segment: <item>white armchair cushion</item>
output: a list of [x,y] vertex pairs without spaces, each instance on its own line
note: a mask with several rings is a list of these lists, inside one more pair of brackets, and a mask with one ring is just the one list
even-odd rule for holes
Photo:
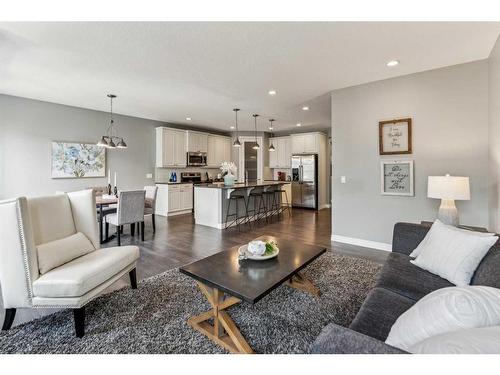
[[76,234],[50,242],[36,246],[37,250],[38,262],[39,271],[42,275],[55,268],[95,250],[94,246],[86,236],[82,233],[78,232]]
[[34,240],[35,245],[44,244],[55,240],[64,238],[74,234],[77,232],[74,222],[72,211],[69,199],[66,194],[60,194],[51,196],[28,198],[28,208],[30,216]]
[[38,278],[33,284],[33,290],[36,297],[54,298],[73,297],[79,297],[103,283],[137,260],[139,257],[139,248],[136,246],[123,246],[119,247],[107,248],[96,250],[61,266],[50,271]]

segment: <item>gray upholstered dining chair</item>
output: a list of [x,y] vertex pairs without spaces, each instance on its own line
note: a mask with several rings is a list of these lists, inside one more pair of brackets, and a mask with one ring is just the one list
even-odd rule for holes
[[118,197],[118,203],[117,212],[113,214],[108,214],[105,219],[106,223],[105,232],[106,230],[106,238],[108,237],[109,229],[109,224],[116,226],[116,230],[118,242],[118,246],[121,246],[121,238],[120,236],[124,225],[130,224],[131,228],[136,222],[140,224],[141,239],[144,241],[144,216],[145,198],[146,190],[138,190],[136,191],[120,191]]
[[156,199],[158,188],[157,186],[145,186],[144,189],[146,192],[145,199],[145,203],[144,216],[151,215],[153,231],[155,231],[155,217]]

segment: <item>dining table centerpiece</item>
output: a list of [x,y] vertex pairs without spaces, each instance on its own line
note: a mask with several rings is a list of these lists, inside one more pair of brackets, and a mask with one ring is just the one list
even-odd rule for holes
[[235,177],[237,173],[237,168],[234,162],[229,162],[225,161],[221,163],[220,171],[221,169],[224,179],[224,183],[226,186],[230,186],[234,185],[236,177]]

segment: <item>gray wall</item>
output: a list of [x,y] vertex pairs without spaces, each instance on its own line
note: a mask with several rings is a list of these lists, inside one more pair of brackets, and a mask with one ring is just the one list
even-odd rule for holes
[[[26,195],[30,196],[52,194],[58,190],[66,191],[75,190],[91,186],[105,186],[108,178],[58,179],[50,179],[50,147],[53,140],[84,142],[96,142],[105,131],[109,120],[109,113],[26,99],[12,96],[0,95],[0,199]],[[107,169],[118,173],[118,187],[122,189],[142,188],[143,186],[154,182],[155,127],[166,124],[148,120],[118,115],[115,119],[119,134],[124,137],[128,144],[128,149],[107,151]],[[153,179],[146,179],[146,173],[153,173]]]
[[[385,243],[391,242],[393,224],[399,221],[416,222],[435,219],[440,201],[426,198],[427,176],[449,174],[470,177],[472,200],[457,202],[462,224],[488,226],[488,64],[486,60],[396,78],[339,90],[332,92],[332,137],[333,141],[332,216],[332,234]],[[413,154],[408,156],[380,156],[378,152],[378,121],[409,116],[413,119]],[[407,159],[414,160],[415,182],[415,197],[386,196],[380,195],[380,160]],[[343,175],[347,177],[347,184],[341,184],[339,178]]]
[[490,55],[489,62],[489,155],[490,177],[489,185],[490,197],[490,214],[489,221],[490,229],[500,233],[500,214],[498,205],[500,200],[500,189],[499,185],[500,177],[500,38],[498,39]]

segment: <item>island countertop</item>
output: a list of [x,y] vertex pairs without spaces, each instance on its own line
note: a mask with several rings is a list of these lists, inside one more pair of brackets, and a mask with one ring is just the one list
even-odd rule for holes
[[236,183],[233,185],[226,185],[223,183],[215,183],[195,184],[194,187],[197,188],[201,188],[224,189],[231,189],[252,188],[263,187],[274,186],[278,186],[286,184],[290,184],[290,181],[254,181],[256,182],[240,183]]

